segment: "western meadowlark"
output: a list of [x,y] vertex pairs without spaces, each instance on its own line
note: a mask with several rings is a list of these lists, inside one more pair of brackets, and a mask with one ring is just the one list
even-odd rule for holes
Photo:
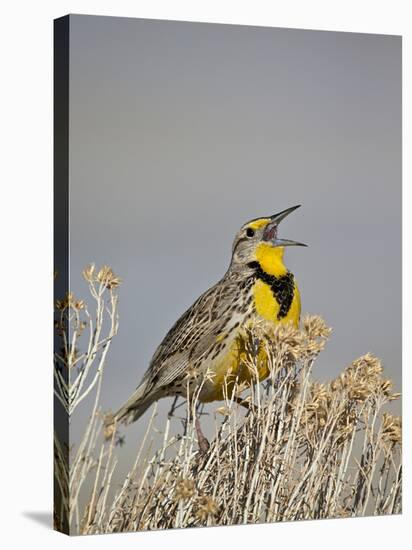
[[[138,419],[152,403],[163,397],[176,396],[191,397],[199,385],[199,376],[188,376],[192,371],[204,376],[198,398],[201,403],[224,399],[224,388],[229,373],[239,380],[251,379],[248,368],[242,368],[242,339],[244,329],[260,319],[276,324],[290,322],[298,326],[301,308],[299,291],[293,276],[283,263],[284,246],[307,246],[297,242],[278,238],[278,225],[288,215],[301,205],[297,205],[272,216],[252,220],[243,225],[233,241],[231,264],[221,280],[198,298],[194,303],[176,322],[159,345],[141,382],[131,397],[114,415],[114,421],[130,423]],[[269,374],[268,367],[261,361],[259,379],[265,379]],[[205,439],[197,422],[199,445]]]

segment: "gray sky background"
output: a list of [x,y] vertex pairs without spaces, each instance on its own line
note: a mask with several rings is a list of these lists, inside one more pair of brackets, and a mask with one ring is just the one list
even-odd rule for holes
[[[248,219],[271,214],[297,203],[303,207],[282,224],[281,236],[306,242],[310,248],[287,250],[286,263],[296,277],[301,288],[303,313],[320,313],[334,329],[329,345],[318,361],[315,374],[322,381],[336,376],[351,360],[370,350],[382,358],[387,374],[401,385],[401,37],[83,16],[70,17],[70,260],[71,288],[81,297],[88,298],[80,273],[87,263],[108,264],[124,279],[120,291],[120,329],[109,354],[102,400],[104,409],[117,409],[136,387],[157,345],[178,316],[227,270],[234,233]],[[127,429],[124,468],[128,466],[145,423],[144,419]],[[77,441],[90,406],[81,404],[72,428],[72,440]]]

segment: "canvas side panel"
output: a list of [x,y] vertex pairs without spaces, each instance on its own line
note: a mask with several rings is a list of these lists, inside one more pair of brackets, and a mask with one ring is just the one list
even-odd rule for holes
[[[54,271],[54,302],[64,299],[69,289],[69,43],[70,21],[69,15],[54,21]],[[54,345],[55,356],[54,365],[54,386],[55,390],[54,401],[54,528],[69,535],[69,420],[64,395],[68,386],[68,372],[63,365],[56,362],[56,354],[62,354],[64,333],[67,329],[60,323],[60,311],[55,310]]]

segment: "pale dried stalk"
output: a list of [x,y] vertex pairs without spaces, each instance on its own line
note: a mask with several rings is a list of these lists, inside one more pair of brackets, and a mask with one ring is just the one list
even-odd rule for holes
[[[93,456],[101,430],[101,415],[99,411],[100,396],[105,364],[112,339],[118,332],[117,294],[115,290],[121,281],[105,266],[94,276],[94,267],[88,266],[92,271],[85,277],[89,291],[95,301],[96,314],[93,320],[83,300],[76,300],[72,292],[68,292],[64,298],[56,301],[56,315],[55,326],[62,345],[61,351],[56,349],[54,362],[55,396],[67,415],[67,420],[70,424],[74,412],[80,403],[95,392],[91,414],[85,428],[84,435],[73,458],[58,452],[61,447],[57,437],[55,444],[55,476],[63,498],[64,508],[60,513],[59,525],[67,524],[70,531],[78,532],[80,528],[79,496],[84,483],[92,469],[97,465],[98,476],[103,465],[103,460],[107,459],[106,470],[112,467],[111,462],[112,458],[111,451],[100,452],[100,458],[97,463]],[[86,326],[89,332],[87,351],[78,356],[77,346]],[[88,521],[95,513],[91,505],[88,511]],[[68,473],[64,479],[61,472]],[[66,486],[65,492],[63,486],[65,482]]]

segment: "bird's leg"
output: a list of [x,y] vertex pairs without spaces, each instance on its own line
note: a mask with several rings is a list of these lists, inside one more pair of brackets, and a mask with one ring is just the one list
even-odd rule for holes
[[[261,343],[259,338],[255,337],[252,332],[248,331],[247,334],[246,346],[248,352],[251,356],[253,360],[256,371],[257,371],[259,367],[258,363],[259,359],[259,352]],[[248,412],[255,412],[256,408],[255,405],[248,401],[244,398],[239,396],[234,395],[232,398],[234,402],[242,406],[248,410]],[[259,383],[259,379],[257,375],[256,383]]]
[[195,425],[197,436],[199,448],[200,451],[203,455],[207,453],[210,447],[210,444],[208,440],[204,435],[201,428],[199,419],[196,414],[195,423]]
[[203,433],[200,423],[200,417],[202,413],[201,405],[199,401],[193,411],[195,421],[195,425],[198,443],[199,449],[202,455],[206,454],[209,450],[210,444],[208,440]]
[[[189,418],[194,419],[199,449],[201,454],[203,455],[207,453],[209,449],[210,445],[208,440],[203,433],[200,425],[199,416],[199,411],[200,403],[197,398],[199,397],[194,394],[192,396],[188,390],[188,394],[187,398],[189,403]],[[191,366],[191,369],[194,370],[194,367]]]

